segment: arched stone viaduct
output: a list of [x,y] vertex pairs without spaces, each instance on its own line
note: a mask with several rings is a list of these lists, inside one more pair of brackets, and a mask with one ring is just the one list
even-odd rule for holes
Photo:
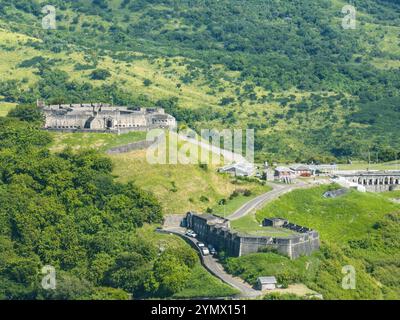
[[374,192],[383,192],[387,191],[400,190],[400,171],[366,171],[362,172],[358,172],[350,174],[339,174],[347,180],[351,182],[356,183],[365,187],[367,191]]

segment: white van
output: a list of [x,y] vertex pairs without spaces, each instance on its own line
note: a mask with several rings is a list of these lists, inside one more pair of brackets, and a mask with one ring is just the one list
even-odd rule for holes
[[209,249],[205,247],[201,248],[201,251],[204,256],[206,256],[210,254]]

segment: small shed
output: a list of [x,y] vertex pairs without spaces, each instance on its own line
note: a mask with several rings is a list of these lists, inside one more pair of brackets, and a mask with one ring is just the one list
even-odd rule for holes
[[257,280],[257,289],[262,291],[267,290],[272,290],[276,289],[277,283],[277,281],[275,277],[274,276],[271,276],[267,277],[259,277]]

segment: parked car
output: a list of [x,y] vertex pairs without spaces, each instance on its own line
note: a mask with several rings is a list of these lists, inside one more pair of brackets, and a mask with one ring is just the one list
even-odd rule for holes
[[201,242],[198,242],[197,245],[199,248],[205,248],[205,244]]
[[212,245],[208,245],[208,248],[211,255],[215,255],[217,252],[213,246]]
[[194,231],[190,230],[189,230],[184,234],[190,237],[195,238],[197,237],[197,235]]
[[203,247],[201,249],[202,254],[205,256],[210,254],[210,251],[207,249],[209,248]]

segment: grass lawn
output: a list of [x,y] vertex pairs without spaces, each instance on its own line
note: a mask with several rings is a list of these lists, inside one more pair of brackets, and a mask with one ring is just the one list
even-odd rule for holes
[[351,164],[342,164],[338,165],[340,171],[341,170],[367,170],[368,168],[371,170],[400,170],[400,160],[396,161],[398,162],[394,161],[383,163],[376,163],[368,164],[367,162],[357,161],[356,163],[356,161]]
[[247,202],[256,197],[271,190],[271,187],[267,186],[260,186],[262,185],[252,188],[252,194],[249,196],[245,196],[241,194],[236,197],[234,197],[231,199],[226,199],[226,203],[225,205],[217,203],[212,207],[211,207],[213,214],[223,217],[230,216],[228,215],[232,214]]
[[[225,262],[225,267],[229,273],[240,277],[253,284],[259,276],[276,276],[279,283],[291,284],[296,283],[303,283],[313,290],[323,295],[325,299],[398,299],[399,295],[398,268],[399,255],[398,226],[398,212],[400,212],[400,204],[393,203],[390,199],[400,197],[400,191],[377,194],[352,191],[341,197],[334,199],[326,199],[322,197],[323,193],[333,186],[320,186],[310,189],[293,191],[268,204],[261,210],[256,213],[257,221],[251,215],[232,222],[232,227],[238,230],[251,231],[259,229],[259,223],[266,217],[280,217],[285,218],[295,223],[316,229],[320,233],[321,241],[321,248],[310,256],[304,256],[294,260],[272,253],[257,253],[235,258],[228,258]],[[356,271],[357,286],[355,290],[344,290],[341,285],[343,277],[342,269],[346,264],[354,267]]]
[[251,235],[260,236],[283,237],[287,237],[297,233],[290,230],[282,228],[264,227],[258,222],[255,219],[254,215],[248,215],[240,219],[231,222],[231,227],[236,231],[247,234]]
[[306,190],[296,190],[283,196],[279,199],[273,202],[268,204],[256,214],[258,222],[267,217],[280,217],[285,218],[294,223],[312,228],[316,230],[320,233],[322,240],[327,240],[342,243],[350,239],[354,239],[364,236],[370,232],[373,224],[387,214],[400,209],[400,205],[393,203],[383,195],[371,193],[361,193],[356,191],[352,191],[341,197],[334,199],[326,199],[322,197],[323,193],[328,190],[331,186],[322,186]]
[[11,110],[16,106],[14,105],[16,104],[12,103],[1,102],[0,105],[0,117],[5,117],[8,113]]
[[132,132],[124,134],[119,135],[115,134],[103,133],[58,133],[52,132],[52,134],[54,141],[51,148],[54,151],[60,151],[67,147],[71,147],[74,149],[79,149],[92,148],[97,149],[101,151],[105,151],[113,147],[119,146],[146,139],[146,132]]
[[190,164],[186,165],[182,164],[150,164],[146,158],[146,151],[142,150],[110,156],[114,164],[114,173],[120,182],[127,182],[133,180],[139,186],[146,190],[152,191],[160,201],[166,214],[182,214],[191,210],[200,212],[204,212],[208,207],[212,207],[222,199],[226,199],[237,189],[243,189],[256,190],[260,187],[258,183],[244,182],[240,184],[236,184],[233,178],[216,172],[217,166],[209,166],[205,169],[197,165]]
[[[213,207],[222,199],[226,199],[237,189],[246,189],[251,191],[254,196],[270,189],[255,182],[236,180],[229,176],[216,173],[218,165],[210,165],[206,167],[201,167],[196,164],[152,164],[147,161],[146,150],[139,150],[127,153],[110,155],[114,165],[114,173],[120,182],[134,181],[139,186],[154,193],[161,203],[166,214],[183,214],[190,210],[203,212],[209,207]],[[73,149],[94,148],[103,151],[113,147],[145,139],[146,132],[133,132],[121,135],[97,133],[52,133],[54,140],[51,150],[60,151],[67,147],[72,147]],[[239,197],[228,203],[229,211],[233,211],[251,198]],[[184,142],[178,141],[180,149]]]

